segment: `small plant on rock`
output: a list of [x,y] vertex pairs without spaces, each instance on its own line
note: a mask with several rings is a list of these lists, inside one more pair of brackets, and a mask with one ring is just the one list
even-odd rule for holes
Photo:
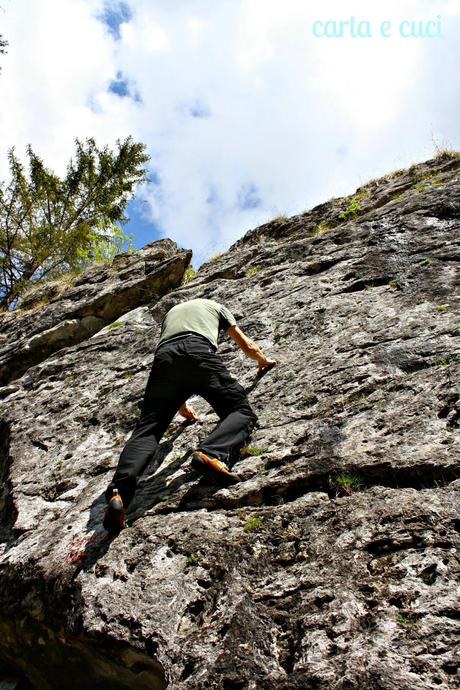
[[357,475],[346,472],[344,472],[329,478],[329,483],[332,488],[335,489],[337,495],[350,495],[362,489],[364,485],[363,480]]
[[213,255],[210,256],[206,261],[206,263],[210,264],[214,264],[215,263],[222,257],[223,253],[224,252],[218,252]]
[[341,220],[345,221],[356,217],[361,207],[360,199],[356,196],[353,196],[350,201],[347,207],[338,216]]
[[416,622],[413,619],[401,613],[397,613],[396,615],[396,619],[398,623],[401,623],[405,625],[412,625]]
[[451,150],[447,149],[441,149],[438,147],[436,147],[436,154],[435,159],[438,160],[448,160],[458,158],[460,157],[460,151]]
[[168,495],[158,495],[154,497],[153,501],[153,505],[157,505],[160,503],[168,501],[169,497]]
[[251,532],[256,530],[261,526],[263,522],[263,518],[253,515],[248,519],[243,528],[244,533],[245,532]]
[[287,221],[289,219],[288,218],[285,214],[281,214],[279,215],[274,217],[268,222],[276,224],[281,224]]
[[190,265],[185,271],[183,276],[182,283],[182,284],[186,284],[192,280],[196,277],[197,273],[196,269],[192,266]]
[[188,555],[186,559],[186,564],[189,566],[197,566],[199,561],[198,556],[194,553],[192,553]]
[[40,298],[36,301],[31,304],[29,308],[35,310],[45,306],[50,302],[51,296],[50,294],[45,294]]
[[321,222],[315,227],[315,231],[314,234],[319,235],[317,234],[322,234],[328,231],[334,227],[329,223],[327,222]]
[[262,448],[258,448],[258,447],[253,445],[249,445],[242,448],[241,448],[240,452],[240,456],[244,458],[244,457],[255,456],[259,456],[266,452],[266,449]]
[[245,270],[245,275],[246,277],[250,277],[258,273],[261,269],[260,267],[256,266],[252,266]]
[[447,366],[460,360],[460,355],[456,353],[453,353],[453,354],[442,357],[435,360],[434,363],[435,366]]

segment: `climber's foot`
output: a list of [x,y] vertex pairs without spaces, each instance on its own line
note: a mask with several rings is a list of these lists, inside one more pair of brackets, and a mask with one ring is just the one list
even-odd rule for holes
[[125,511],[122,499],[115,488],[114,490],[114,495],[110,500],[104,514],[103,523],[104,529],[111,534],[119,534],[122,529],[126,526],[125,517]]
[[204,472],[217,478],[225,484],[234,484],[240,481],[240,477],[232,472],[225,463],[217,459],[207,455],[201,451],[195,450],[192,455],[191,462],[192,467],[193,467],[201,472]]

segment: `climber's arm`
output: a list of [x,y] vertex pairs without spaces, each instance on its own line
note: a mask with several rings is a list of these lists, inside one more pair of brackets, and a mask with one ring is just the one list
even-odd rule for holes
[[245,335],[239,327],[235,326],[231,326],[225,332],[233,339],[236,344],[244,353],[244,354],[250,358],[258,361],[258,368],[259,370],[267,366],[272,366],[276,364],[276,360],[267,359],[257,344]]

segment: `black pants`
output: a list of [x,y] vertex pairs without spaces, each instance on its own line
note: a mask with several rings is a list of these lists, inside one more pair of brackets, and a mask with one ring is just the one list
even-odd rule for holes
[[232,466],[231,450],[245,445],[257,419],[248,402],[245,390],[229,373],[220,358],[206,339],[198,335],[188,335],[180,339],[175,339],[161,345],[157,350],[147,384],[140,417],[132,434],[122,451],[114,477],[106,492],[107,500],[113,495],[113,488],[117,487],[126,506],[134,495],[138,477],[152,458],[165,431],[181,405],[193,394],[201,395],[213,408],[221,420],[207,438],[196,448]]

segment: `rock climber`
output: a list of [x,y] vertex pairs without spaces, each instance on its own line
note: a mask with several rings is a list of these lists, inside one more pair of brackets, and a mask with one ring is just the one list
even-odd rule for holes
[[191,395],[201,395],[213,408],[221,420],[211,432],[191,453],[191,463],[194,468],[213,475],[225,484],[235,483],[240,478],[231,471],[236,453],[247,441],[257,419],[249,404],[245,390],[227,370],[221,358],[216,354],[220,331],[227,333],[248,357],[258,361],[258,377],[277,363],[266,357],[256,343],[249,339],[236,324],[236,319],[226,307],[212,299],[198,298],[176,305],[169,310],[162,323],[160,335],[154,354],[154,359],[146,387],[139,419],[121,454],[115,474],[105,493],[108,503],[103,520],[104,529],[117,534],[125,525],[125,511],[134,496],[138,477],[155,453],[162,437],[177,411],[190,422],[200,421],[195,412],[186,402]]

